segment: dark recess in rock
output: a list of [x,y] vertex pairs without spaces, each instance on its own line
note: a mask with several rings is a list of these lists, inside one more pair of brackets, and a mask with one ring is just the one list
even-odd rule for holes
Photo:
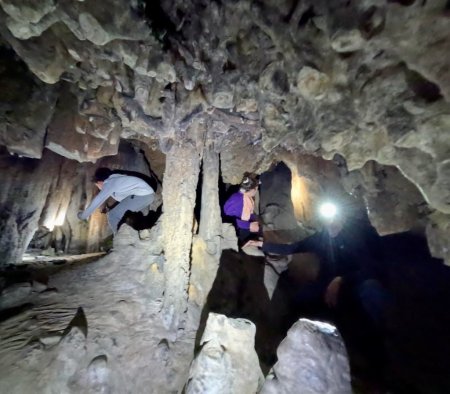
[[409,6],[414,4],[416,0],[388,0],[388,3],[397,3],[402,5],[403,6]]
[[406,70],[406,78],[409,85],[416,95],[421,98],[430,103],[437,101],[443,98],[440,90],[439,86],[423,77],[422,75],[417,72],[413,70]]

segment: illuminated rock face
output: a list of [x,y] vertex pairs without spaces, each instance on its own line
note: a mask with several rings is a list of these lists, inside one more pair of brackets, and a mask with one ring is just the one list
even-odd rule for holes
[[256,328],[252,322],[244,319],[232,319],[222,315],[210,313],[206,325],[201,341],[202,349],[191,365],[186,391],[190,394],[211,393],[225,393],[229,394],[248,393],[257,393],[262,383],[263,376],[258,363],[258,358],[254,349],[254,340]]
[[[311,206],[316,194],[314,180],[295,164],[295,158],[305,153],[327,159],[339,156],[349,172],[362,171],[367,178],[366,162],[375,161],[381,167],[376,172],[380,174],[384,166],[397,168],[399,173],[391,177],[405,177],[422,197],[414,193],[412,208],[399,209],[395,202],[403,200],[403,188],[390,187],[389,195],[361,184],[362,197],[370,212],[372,222],[382,234],[413,227],[416,218],[422,227],[432,227],[436,221],[427,217],[431,211],[438,211],[440,225],[433,227],[434,239],[446,239],[445,223],[450,213],[448,178],[450,75],[446,57],[450,47],[447,3],[443,0],[380,3],[376,1],[348,4],[305,0],[297,3],[265,1],[255,4],[248,0],[200,5],[193,1],[134,2],[116,1],[105,6],[87,2],[45,2],[38,5],[22,0],[1,2],[2,66],[0,84],[8,94],[0,97],[0,143],[12,153],[34,158],[41,158],[44,147],[73,160],[95,162],[105,156],[117,154],[120,139],[134,139],[167,153],[175,143],[192,144],[201,152],[205,136],[198,126],[211,130],[208,140],[214,141],[214,150],[219,154],[223,181],[237,184],[244,171],[264,171],[275,160],[291,161],[291,168],[311,196],[304,206]],[[385,223],[379,204],[394,208],[397,223]],[[433,252],[442,257],[447,246],[433,241]],[[420,197],[428,208],[413,212]],[[352,181],[364,182],[356,172]],[[384,199],[383,204],[373,202],[375,198]],[[305,211],[302,218],[312,222]]]
[[2,151],[0,172],[3,181],[0,200],[3,218],[1,222],[0,245],[1,258],[0,265],[14,264],[20,261],[23,253],[28,245],[37,249],[46,249],[50,247],[59,253],[80,253],[98,251],[102,242],[109,234],[105,215],[96,212],[88,222],[82,222],[77,217],[78,211],[83,209],[92,199],[97,191],[90,179],[97,166],[108,166],[112,168],[125,168],[145,174],[150,170],[142,154],[136,151],[131,145],[124,143],[121,148],[119,156],[103,159],[95,166],[89,163],[80,164],[75,161],[67,159],[48,150],[44,150],[40,160],[14,157]]
[[338,394],[351,393],[350,376],[350,370],[344,344],[340,335],[335,327],[327,323],[312,321],[305,319],[301,319],[289,329],[286,339],[280,345],[277,351],[278,359],[263,386],[260,394],[287,394],[302,391],[309,394],[317,393]]
[[47,198],[55,187],[58,178],[61,165],[64,159],[60,156],[48,152],[41,160],[33,159],[22,160],[4,153],[1,158],[2,168],[1,208],[2,216],[0,234],[0,265],[14,264],[20,260],[33,235],[37,229]]

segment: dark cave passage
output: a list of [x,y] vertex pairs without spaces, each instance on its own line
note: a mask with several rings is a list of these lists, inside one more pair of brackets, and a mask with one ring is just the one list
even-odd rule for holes
[[[450,279],[450,268],[443,265],[441,261],[431,257],[424,235],[412,231],[379,237],[361,210],[354,212],[360,218],[352,223],[356,232],[369,234],[375,237],[377,252],[377,268],[389,299],[383,314],[382,325],[375,324],[359,301],[344,291],[340,297],[340,306],[336,308],[327,306],[322,297],[313,296],[305,301],[304,293],[317,278],[321,263],[315,254],[307,253],[293,254],[285,272],[272,265],[276,256],[256,257],[229,250],[223,252],[218,272],[203,312],[197,342],[201,336],[209,312],[219,313],[230,317],[248,319],[257,325],[255,346],[263,372],[267,374],[277,359],[276,350],[291,326],[300,318],[307,318],[331,323],[337,326],[344,340],[350,360],[353,388],[358,392],[372,392],[419,393],[424,392],[443,393],[450,387],[445,360],[449,344],[448,326],[450,322],[446,311],[450,306],[450,290],[447,284]],[[266,209],[272,210],[269,237],[280,242],[288,242],[303,234],[301,230],[292,229],[293,210],[288,191],[291,181],[289,169],[282,164],[270,172],[262,174],[260,195],[262,218]],[[271,295],[265,282],[265,270],[276,272],[276,287]],[[290,219],[280,231],[274,231],[273,223],[278,218],[272,213],[275,204],[282,223],[285,217]],[[369,249],[361,249],[360,255],[374,253]],[[432,289],[428,283],[434,283]]]

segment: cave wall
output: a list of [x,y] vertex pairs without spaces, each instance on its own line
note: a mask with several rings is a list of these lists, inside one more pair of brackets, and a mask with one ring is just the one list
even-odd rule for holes
[[[295,222],[302,222],[306,233],[318,227],[313,211],[323,196],[331,194],[355,211],[365,209],[380,235],[415,229],[426,235],[432,254],[450,263],[450,127],[449,8],[447,0],[409,1],[277,0],[217,2],[186,0],[139,1],[57,1],[1,0],[0,5],[0,117],[1,175],[0,266],[17,262],[39,228],[33,244],[43,248],[55,245],[68,252],[98,250],[108,232],[104,216],[97,213],[86,223],[79,222],[75,214],[89,203],[95,191],[89,179],[98,165],[149,173],[149,165],[162,182],[155,204],[163,202],[163,218],[144,243],[143,234],[124,230],[125,237],[116,239],[115,252],[98,264],[61,274],[54,282],[59,292],[30,290],[25,313],[5,322],[7,348],[0,356],[7,378],[3,383],[6,392],[13,388],[47,387],[77,392],[98,387],[123,391],[122,377],[139,392],[154,386],[157,392],[180,391],[186,377],[202,306],[218,268],[218,259],[227,237],[221,224],[217,183],[220,175],[225,183],[237,184],[246,170],[261,173],[282,160],[292,171],[302,198]],[[79,306],[86,308],[90,336],[71,328],[70,322]],[[204,171],[199,227],[194,219],[201,165]],[[42,227],[57,222],[65,214],[65,222],[49,235]],[[50,367],[38,380],[35,373],[43,363]],[[33,372],[22,382],[20,367]],[[164,375],[149,365],[164,365]],[[97,375],[113,377],[99,383]],[[11,366],[11,353],[20,362]]]
[[[244,171],[262,172],[287,152],[299,155],[304,153],[332,160],[337,154],[344,160],[348,172],[361,171],[367,194],[364,200],[371,213],[371,221],[384,233],[413,226],[415,215],[427,231],[434,254],[447,257],[448,245],[444,241],[448,236],[449,196],[449,71],[446,55],[449,49],[448,3],[444,0],[402,2],[371,0],[360,2],[302,0],[298,2],[265,0],[257,3],[244,0],[226,3],[164,0],[160,3],[112,1],[106,6],[89,2],[47,1],[39,4],[6,0],[1,3],[1,49],[7,56],[2,73],[8,96],[2,99],[1,143],[10,151],[31,157],[40,157],[44,146],[62,155],[80,161],[95,161],[118,152],[120,139],[131,139],[155,146],[165,155],[173,145],[193,140],[195,145],[203,143],[192,134],[194,122],[207,123],[221,158],[221,171],[224,182],[238,183]],[[392,198],[374,191],[368,169],[372,161],[396,178],[405,177],[421,194],[398,189]],[[383,224],[382,210],[375,206],[374,199],[383,199],[387,209],[394,209],[399,223],[405,218],[408,224]],[[408,214],[399,214],[398,206],[404,195],[412,196]],[[33,116],[22,116],[19,107]]]
[[21,259],[22,255],[38,227],[39,221],[49,194],[55,188],[63,158],[50,152],[45,152],[41,160],[35,159],[20,159],[2,151],[1,160],[2,187],[0,193],[2,218],[0,222],[0,237],[1,265],[13,264]]
[[[111,233],[108,227],[106,216],[97,211],[92,216],[87,223],[77,219],[77,213],[85,208],[98,191],[90,180],[97,167],[106,166],[115,169],[125,169],[149,175],[151,158],[147,156],[138,148],[127,142],[122,142],[117,156],[103,158],[95,165],[91,163],[79,163],[44,149],[41,160],[10,156],[6,151],[2,152],[2,165],[0,172],[3,180],[2,189],[2,217],[1,246],[2,256],[1,265],[14,264],[21,260],[22,255],[29,245],[32,249],[44,251],[50,248],[46,253],[84,253],[98,251],[102,246],[104,241]],[[158,190],[152,209],[156,209],[161,203],[161,190]],[[160,164],[154,168],[161,172]]]

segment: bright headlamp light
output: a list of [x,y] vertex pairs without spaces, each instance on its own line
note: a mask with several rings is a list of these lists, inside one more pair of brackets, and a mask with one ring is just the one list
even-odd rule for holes
[[332,219],[336,216],[337,212],[337,208],[336,205],[330,202],[326,202],[320,205],[319,212],[322,217],[326,219]]

